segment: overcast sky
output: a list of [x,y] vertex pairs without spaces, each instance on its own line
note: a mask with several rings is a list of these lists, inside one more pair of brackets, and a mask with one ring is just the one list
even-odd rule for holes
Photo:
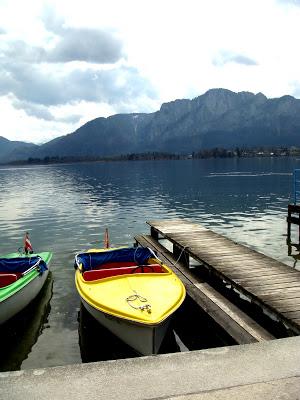
[[0,99],[1,125],[0,136],[13,140],[41,143],[71,132],[93,118],[121,113],[140,112],[152,112],[158,110],[162,103],[181,98],[194,98],[213,88],[224,88],[237,92],[241,91],[262,92],[269,98],[278,97],[288,94],[300,99],[300,0],[99,0],[25,0],[0,0]]

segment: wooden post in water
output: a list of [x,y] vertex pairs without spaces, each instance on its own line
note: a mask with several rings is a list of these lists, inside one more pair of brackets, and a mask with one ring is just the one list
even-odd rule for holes
[[288,209],[287,224],[287,243],[290,244],[291,242],[291,210],[290,205],[288,205]]
[[299,211],[298,218],[298,245],[300,245],[300,213]]
[[[294,200],[293,204],[289,204],[288,206],[287,227],[287,244],[291,243],[291,225],[292,223],[296,225],[298,225],[298,245],[300,245],[300,205],[296,203],[298,203],[298,199],[300,199],[300,169],[295,169],[293,173],[293,194]],[[293,216],[292,214],[297,214],[297,216]]]
[[[287,226],[287,243],[291,243],[291,224],[299,225],[298,226],[298,244],[300,244],[300,205],[289,204],[288,207]],[[297,214],[296,216],[291,214]]]

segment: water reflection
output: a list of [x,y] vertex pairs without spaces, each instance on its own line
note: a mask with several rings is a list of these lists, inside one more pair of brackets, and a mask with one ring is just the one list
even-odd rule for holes
[[[88,243],[98,241],[104,226],[109,226],[113,240],[117,243],[131,243],[133,237],[136,233],[145,232],[145,219],[184,217],[208,225],[225,234],[230,228],[229,237],[259,246],[255,232],[259,230],[273,237],[272,229],[282,232],[282,217],[285,212],[292,185],[289,172],[267,172],[277,164],[268,162],[255,164],[249,162],[233,162],[214,160],[198,161],[180,161],[116,163],[101,163],[48,167],[26,170],[25,182],[31,183],[23,185],[22,194],[19,193],[20,178],[16,171],[0,175],[6,188],[0,199],[0,210],[3,215],[0,231],[8,237],[8,245],[13,245],[20,234],[20,230],[31,230],[31,238],[39,245],[54,239],[55,245],[66,244],[66,236],[72,238],[77,250],[85,248]],[[245,171],[233,174],[233,164]],[[280,165],[286,169],[291,165]],[[27,197],[32,199],[28,205]]]
[[26,359],[32,348],[37,341],[43,330],[47,328],[48,318],[51,309],[50,305],[50,301],[52,294],[53,282],[51,272],[49,272],[47,279],[42,289],[36,298],[21,312],[1,326],[0,335],[1,348],[0,371],[16,370],[20,369],[22,362]]
[[[78,324],[79,342],[82,360],[84,362],[102,361],[106,360],[138,357],[139,355],[130,347],[123,342],[104,327],[90,315],[81,303],[80,310],[78,314],[78,318],[79,326]],[[161,354],[180,351],[180,347],[177,342],[181,342],[173,330],[174,322],[171,321],[171,324],[162,343],[159,353]]]
[[81,303],[80,306],[80,310],[78,314],[78,326],[79,342],[81,357],[83,362],[88,362],[101,361],[113,359],[119,359],[139,356],[134,351],[115,336],[113,335],[93,318],[87,311]]

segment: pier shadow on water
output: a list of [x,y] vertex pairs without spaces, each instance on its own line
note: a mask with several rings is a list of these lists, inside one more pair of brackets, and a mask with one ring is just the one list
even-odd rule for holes
[[0,333],[1,350],[0,365],[0,371],[11,371],[20,369],[23,362],[28,356],[32,348],[47,325],[48,317],[51,309],[50,302],[52,296],[53,282],[51,271],[49,273],[47,279],[42,289],[36,298],[20,312],[1,326]]

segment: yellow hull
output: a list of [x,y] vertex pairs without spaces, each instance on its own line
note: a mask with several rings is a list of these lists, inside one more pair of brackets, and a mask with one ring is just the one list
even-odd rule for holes
[[76,270],[75,277],[76,288],[83,301],[90,305],[94,309],[106,314],[141,325],[158,325],[170,316],[182,303],[185,297],[185,288],[183,284],[169,268],[156,259],[152,259],[151,262],[159,263],[164,269],[165,273],[138,273],[109,277],[91,281],[85,281],[82,274],[79,269]]
[[135,323],[131,321],[112,316],[95,309],[83,300],[81,301],[86,310],[103,326],[115,335],[141,355],[150,355],[157,354],[160,348],[168,328],[172,315],[158,325],[143,325]]

